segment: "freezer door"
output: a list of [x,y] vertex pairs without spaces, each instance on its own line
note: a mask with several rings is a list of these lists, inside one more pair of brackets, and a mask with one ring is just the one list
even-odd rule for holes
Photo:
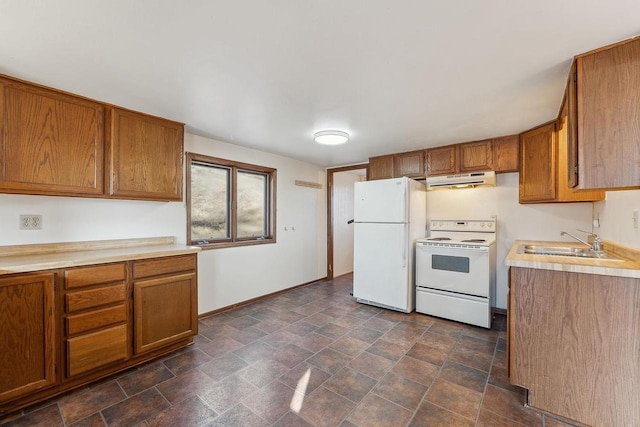
[[407,237],[408,228],[407,224],[392,224],[356,223],[354,233],[354,251],[353,296],[360,300],[371,304],[407,312],[411,312],[415,307],[413,286],[411,282],[412,256]]
[[408,178],[393,179],[358,182],[354,183],[354,216],[355,222],[396,223],[403,223],[408,222]]

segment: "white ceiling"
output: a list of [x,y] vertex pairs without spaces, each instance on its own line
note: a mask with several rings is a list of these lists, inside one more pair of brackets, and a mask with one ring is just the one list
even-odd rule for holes
[[[5,74],[186,123],[188,132],[328,166],[365,162],[370,156],[517,133],[557,116],[571,59],[575,55],[640,33],[640,0],[631,0],[273,0],[38,0],[0,0],[0,72]],[[350,143],[337,147],[316,146],[312,141],[314,131],[336,127],[352,134]]]

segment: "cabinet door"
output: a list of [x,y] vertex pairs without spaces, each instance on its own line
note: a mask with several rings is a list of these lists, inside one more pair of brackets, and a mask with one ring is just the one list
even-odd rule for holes
[[182,200],[183,124],[116,108],[112,108],[108,110],[109,130],[107,137],[107,161],[110,171],[109,192],[111,196],[123,198],[172,201],[170,200]]
[[640,279],[528,268],[512,267],[512,326],[516,327],[511,333],[511,383],[528,389],[528,405],[591,426],[636,426],[640,417],[638,398],[640,391],[640,366],[638,359],[640,328]]
[[395,169],[395,177],[401,177],[403,176],[416,179],[425,178],[425,151],[423,150],[416,151],[396,154],[394,155]]
[[507,369],[507,377],[511,377],[513,361],[513,346],[515,334],[515,319],[516,317],[514,312],[515,308],[514,297],[514,268],[510,267],[508,271],[508,280],[507,303],[507,329],[506,334],[507,340],[506,347]]
[[556,197],[557,157],[557,139],[555,133],[555,122],[531,130],[521,134],[520,139],[521,164],[519,188],[519,196],[520,202],[554,201]]
[[602,190],[581,190],[578,188],[572,189],[566,179],[569,175],[567,169],[569,164],[568,157],[568,128],[566,116],[556,122],[556,130],[555,135],[557,139],[557,164],[556,201],[561,202],[596,201],[604,200],[606,191]]
[[154,278],[134,282],[134,350],[136,354],[144,353],[191,336],[197,334],[197,295],[196,272]]
[[576,63],[574,62],[570,71],[570,75],[566,92],[567,118],[567,180],[569,188],[574,188],[578,185],[579,181],[578,154],[578,135],[577,112],[577,89],[576,85],[577,80]]
[[492,145],[490,140],[483,141],[460,144],[458,148],[460,157],[459,162],[459,171],[465,173],[471,172],[492,170],[493,166],[493,158]]
[[519,135],[512,135],[493,139],[492,141],[493,157],[493,168],[496,173],[519,172]]
[[387,155],[383,156],[373,157],[369,159],[368,174],[368,180],[387,179],[394,178],[394,159],[393,155]]
[[54,273],[44,274],[22,274],[0,279],[0,373],[0,403],[52,385],[56,384],[55,363],[56,357],[54,307]]
[[457,151],[456,146],[446,146],[444,147],[440,147],[427,150],[427,175],[429,176],[453,174],[457,173]]
[[7,79],[0,79],[0,192],[60,195],[103,195],[103,166],[104,142],[103,137],[104,111],[102,105],[85,99]]
[[640,97],[640,39],[638,39],[577,58],[577,104],[579,173],[579,185],[580,189],[629,188],[640,187],[640,114],[638,114],[638,101]]

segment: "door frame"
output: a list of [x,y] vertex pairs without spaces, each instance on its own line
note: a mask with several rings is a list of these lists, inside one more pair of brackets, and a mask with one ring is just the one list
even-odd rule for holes
[[326,168],[327,184],[327,280],[332,280],[334,276],[333,273],[333,258],[334,252],[333,241],[334,243],[333,234],[333,199],[332,195],[334,182],[333,173],[344,172],[353,170],[366,169],[366,176],[368,177],[369,168],[369,163],[362,163],[353,165],[331,168]]

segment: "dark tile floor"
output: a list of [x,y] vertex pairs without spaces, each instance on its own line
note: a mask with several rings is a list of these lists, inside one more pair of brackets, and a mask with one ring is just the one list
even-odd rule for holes
[[356,303],[350,295],[353,283],[350,275],[299,288],[256,303],[201,320],[199,333],[193,345],[153,362],[27,410],[2,426],[386,426],[562,426],[567,424],[523,407],[524,391],[509,384],[506,374],[504,316],[498,316],[491,331],[414,313],[408,315]]

